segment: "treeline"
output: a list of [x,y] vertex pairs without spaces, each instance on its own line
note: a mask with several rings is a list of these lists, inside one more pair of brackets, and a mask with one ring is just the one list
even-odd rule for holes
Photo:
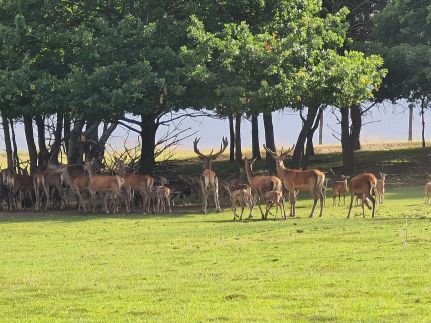
[[[141,152],[137,165],[140,173],[153,174],[155,162],[156,134],[165,115],[187,110],[210,110],[230,120],[231,158],[242,159],[240,128],[242,117],[250,118],[252,122],[253,155],[260,158],[257,119],[263,115],[266,147],[276,150],[271,112],[288,108],[301,114],[303,126],[296,143],[291,166],[295,168],[306,167],[313,152],[312,138],[322,111],[328,107],[338,109],[345,173],[354,171],[354,150],[361,148],[359,139],[362,123],[362,102],[405,99],[420,103],[423,110],[429,106],[430,72],[430,42],[429,1],[379,1],[288,0],[232,1],[120,1],[17,0],[0,2],[0,108],[9,169],[19,170],[14,124],[23,122],[30,161],[30,172],[49,163],[58,163],[60,151],[66,153],[68,163],[72,164],[96,158],[102,161],[109,138],[119,125],[137,130],[142,139]],[[275,169],[270,157],[268,167]],[[416,61],[429,69],[417,67]],[[398,18],[409,14],[409,19]]]

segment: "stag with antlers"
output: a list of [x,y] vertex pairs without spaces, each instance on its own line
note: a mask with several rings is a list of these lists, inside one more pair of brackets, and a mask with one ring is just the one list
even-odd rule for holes
[[213,153],[213,149],[209,155],[203,155],[198,148],[198,144],[200,139],[196,138],[193,143],[194,151],[199,157],[203,162],[203,171],[199,179],[202,192],[202,211],[205,215],[207,213],[208,197],[211,190],[213,193],[215,206],[218,213],[221,211],[219,200],[218,192],[219,188],[217,175],[215,173],[212,169],[212,161],[218,158],[226,149],[228,145],[227,138],[223,137],[220,149],[217,153]]
[[289,193],[291,206],[290,216],[295,216],[296,200],[296,193],[299,191],[309,191],[314,201],[310,216],[309,217],[313,217],[314,211],[318,200],[320,200],[320,212],[319,217],[321,217],[323,213],[324,196],[323,189],[325,181],[325,174],[317,169],[303,170],[299,170],[289,169],[284,166],[284,161],[288,156],[290,152],[294,149],[294,146],[286,151],[281,150],[281,153],[277,153],[272,151],[264,145],[264,149],[273,157],[276,162],[276,169],[278,175],[283,182],[284,186]]

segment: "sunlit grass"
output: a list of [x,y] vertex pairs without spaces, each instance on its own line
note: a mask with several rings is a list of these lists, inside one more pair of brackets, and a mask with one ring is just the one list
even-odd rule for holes
[[353,219],[346,220],[347,207],[333,208],[329,197],[323,218],[308,219],[310,201],[305,195],[300,197],[296,219],[260,221],[257,211],[253,221],[233,222],[231,211],[206,215],[187,213],[167,215],[123,215],[116,216],[19,214],[0,216],[0,321],[31,320],[137,321],[251,321],[296,320],[315,321],[327,320],[348,321],[428,321],[431,317],[431,207],[424,206],[422,188],[390,189],[385,204],[377,208],[376,219],[362,218],[360,208],[355,208]]

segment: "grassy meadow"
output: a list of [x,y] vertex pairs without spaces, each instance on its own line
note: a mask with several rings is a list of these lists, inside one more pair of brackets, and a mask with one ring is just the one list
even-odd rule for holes
[[300,196],[298,217],[293,219],[260,221],[257,211],[252,221],[232,222],[232,212],[227,209],[221,214],[212,213],[204,216],[193,211],[180,211],[171,215],[96,215],[15,213],[0,215],[0,321],[51,321],[55,320],[76,321],[260,321],[286,320],[291,321],[398,321],[423,322],[431,320],[431,206],[424,205],[422,188],[407,188],[389,189],[385,203],[377,209],[376,218],[362,218],[360,207],[356,207],[352,219],[346,220],[347,207],[333,207],[329,197],[323,218],[308,219],[310,201],[307,196]]

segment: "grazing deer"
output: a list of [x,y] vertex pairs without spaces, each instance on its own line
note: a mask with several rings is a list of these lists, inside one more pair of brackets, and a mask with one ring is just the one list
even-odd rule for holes
[[[14,207],[17,211],[23,207],[24,200],[26,195],[28,195],[33,204],[34,203],[32,194],[33,190],[33,180],[32,176],[19,174],[14,174],[9,170],[2,173],[3,180],[3,184],[6,185],[10,193],[10,202]],[[19,194],[19,197],[16,195]]]
[[338,196],[338,206],[340,206],[341,195],[343,195],[344,199],[344,206],[345,204],[346,193],[348,192],[348,179],[349,177],[342,175],[341,176],[343,180],[341,181],[334,181],[332,185],[333,201],[333,206],[336,206],[336,199]]
[[213,191],[214,201],[217,212],[221,211],[218,192],[219,189],[218,178],[214,171],[212,169],[212,162],[223,153],[226,149],[228,145],[227,138],[223,137],[220,149],[217,153],[213,153],[213,149],[209,155],[205,155],[200,152],[198,148],[198,144],[200,139],[196,138],[193,143],[194,151],[199,157],[203,162],[203,171],[200,177],[200,184],[202,192],[202,211],[205,215],[207,212],[208,200],[209,192]]
[[275,205],[276,207],[275,220],[277,217],[279,207],[280,209],[281,207],[283,219],[286,219],[286,215],[284,205],[284,200],[283,195],[281,191],[270,191],[266,193],[265,194],[266,208],[265,219],[267,219],[267,216],[271,208]]
[[[252,218],[252,212],[254,204],[253,201],[253,197],[251,193],[251,188],[247,185],[249,187],[240,189],[236,189],[232,191],[228,191],[230,195],[231,205],[231,206],[234,216],[233,220],[235,221],[238,217],[240,221],[242,218],[245,207],[248,207],[250,211],[248,219]],[[241,207],[241,213],[239,217],[236,211],[237,211],[238,203]]]
[[[117,175],[111,176],[106,176],[94,175],[92,167],[93,165],[93,160],[92,162],[88,162],[84,165],[84,169],[88,172],[89,178],[88,190],[90,194],[90,198],[92,206],[92,211],[94,214],[96,206],[95,200],[96,194],[104,195],[103,199],[103,203],[104,207],[106,213],[109,214],[108,201],[109,198],[113,198],[116,199],[122,197],[122,190],[125,185],[125,179]],[[126,209],[129,213],[129,206],[126,202]]]
[[150,209],[152,189],[154,184],[154,178],[148,175],[130,174],[126,173],[125,169],[125,165],[123,160],[117,160],[118,170],[118,175],[124,178],[126,195],[126,204],[130,206],[133,213],[134,209],[134,193],[135,191],[139,192],[142,198],[142,204],[144,212],[150,213]]
[[301,170],[287,169],[284,165],[284,161],[288,156],[288,154],[295,148],[293,147],[284,153],[282,148],[281,153],[273,152],[264,145],[265,150],[273,157],[276,162],[276,169],[278,175],[283,182],[285,188],[289,191],[290,203],[291,205],[290,216],[295,216],[296,206],[296,195],[298,191],[309,191],[314,201],[310,216],[308,217],[312,218],[318,200],[320,200],[320,212],[319,217],[321,217],[323,213],[323,207],[324,197],[323,188],[325,181],[325,174],[319,170],[313,169],[301,171]]
[[431,189],[431,182],[427,182],[429,183],[426,183],[424,187],[425,197],[425,204],[427,204],[428,205],[430,201]]
[[370,210],[371,208],[368,202],[371,200],[372,204],[372,217],[374,218],[376,199],[372,196],[376,194],[377,178],[373,174],[369,173],[362,173],[352,178],[351,180],[349,189],[351,193],[351,200],[348,214],[347,218],[349,218],[351,213],[351,208],[352,210],[354,196],[357,196],[362,199],[363,203],[362,204],[362,210],[363,216],[365,216],[364,209],[364,205],[365,203]]
[[272,191],[282,191],[282,183],[280,179],[274,176],[266,175],[262,175],[254,176],[252,170],[252,166],[256,159],[251,160],[245,159],[245,169],[248,181],[251,187],[253,198],[253,203],[258,205],[262,215],[262,219],[265,219],[265,215],[259,203],[259,200],[264,197],[265,193]]
[[377,196],[377,200],[379,204],[383,204],[385,191],[385,182],[386,174],[381,172],[380,173],[381,179],[377,180],[376,191]]

